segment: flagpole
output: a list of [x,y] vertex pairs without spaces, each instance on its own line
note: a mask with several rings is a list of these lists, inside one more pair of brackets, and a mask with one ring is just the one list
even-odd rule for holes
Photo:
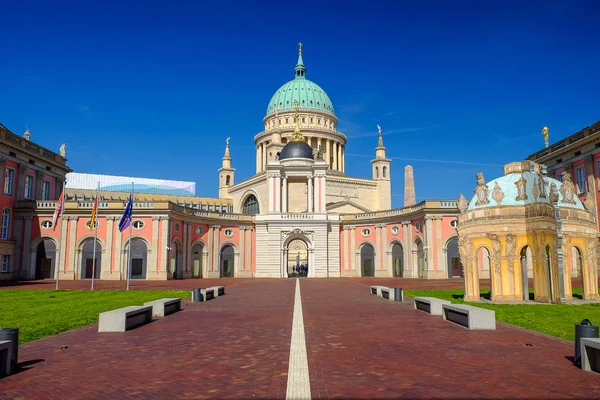
[[134,182],[132,182],[131,193],[131,200],[132,204],[130,216],[129,231],[129,243],[128,258],[127,279],[127,290],[131,289],[130,288],[130,282],[131,260],[131,253],[132,245],[131,241],[132,231],[132,222],[133,204]]
[[91,290],[94,290],[95,273],[96,259],[95,254],[96,256],[97,236],[97,226],[96,222],[98,219],[98,210],[99,206],[98,202],[98,197],[100,182],[98,182],[98,186],[97,188],[95,201],[92,207],[98,203],[94,214],[94,208],[93,211],[93,220],[89,224],[93,224],[92,229],[94,229],[94,241],[93,256],[92,275]]
[[63,188],[61,194],[61,199],[57,200],[62,203],[61,207],[60,216],[59,221],[60,219],[60,225],[58,253],[58,257],[57,264],[55,267],[56,281],[56,285],[55,290],[59,290],[59,281],[61,262],[62,235],[63,229],[63,217],[65,205],[65,186],[63,183]]

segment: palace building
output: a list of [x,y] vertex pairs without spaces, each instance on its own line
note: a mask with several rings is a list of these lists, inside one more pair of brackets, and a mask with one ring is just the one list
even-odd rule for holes
[[[120,179],[103,178],[97,222],[97,241],[89,225],[96,191],[87,183],[75,184],[67,180],[64,216],[54,227],[52,221],[60,187],[24,198],[10,197],[15,201],[6,206],[19,224],[8,221],[9,233],[3,237],[2,250],[12,259],[0,275],[0,279],[62,279],[98,279],[124,280],[129,272],[131,279],[165,280],[170,279],[231,277],[283,278],[298,275],[312,278],[359,277],[363,276],[443,279],[462,276],[462,268],[458,252],[457,219],[459,212],[456,200],[426,200],[416,203],[412,166],[405,166],[404,207],[392,210],[392,165],[387,156],[380,127],[370,167],[373,176],[369,179],[346,176],[345,151],[348,138],[337,129],[338,121],[332,101],[320,86],[309,80],[300,49],[293,79],[279,88],[268,103],[262,131],[254,136],[256,151],[256,167],[254,175],[240,182],[235,180],[234,147],[227,138],[222,164],[218,171],[219,199],[198,197],[188,192],[134,192],[131,243],[128,230],[121,232],[117,227],[129,196]],[[60,164],[51,166],[60,184],[69,170],[65,157],[49,152]],[[480,276],[489,276],[489,266],[481,265]],[[26,191],[25,186],[18,186],[15,192]],[[14,168],[8,160],[2,168]],[[131,251],[131,269],[128,262]]]

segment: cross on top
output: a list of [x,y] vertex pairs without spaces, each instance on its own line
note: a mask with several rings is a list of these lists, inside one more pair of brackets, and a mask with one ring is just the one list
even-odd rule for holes
[[299,47],[299,54],[302,55],[302,49],[303,43],[301,42],[298,43]]

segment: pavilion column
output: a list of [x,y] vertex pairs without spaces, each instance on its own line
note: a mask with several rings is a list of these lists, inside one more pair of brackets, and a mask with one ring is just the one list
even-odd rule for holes
[[307,182],[307,186],[308,186],[307,190],[308,194],[307,203],[307,208],[309,213],[314,211],[313,210],[314,199],[313,192],[313,181],[312,177],[308,177]]
[[338,168],[338,155],[337,144],[336,142],[332,142],[332,148],[333,156],[332,169],[337,170]]
[[287,213],[288,211],[288,206],[287,181],[287,177],[283,177],[282,182],[282,188],[281,205],[282,203],[281,209],[283,213]]
[[256,147],[256,173],[258,173],[262,171],[261,162],[261,147],[262,146],[258,145]]

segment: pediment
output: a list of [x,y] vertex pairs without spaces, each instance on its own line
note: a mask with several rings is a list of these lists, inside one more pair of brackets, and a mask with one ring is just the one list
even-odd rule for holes
[[326,204],[326,208],[327,212],[335,212],[343,214],[362,213],[367,213],[372,211],[350,200],[344,200],[338,202]]

